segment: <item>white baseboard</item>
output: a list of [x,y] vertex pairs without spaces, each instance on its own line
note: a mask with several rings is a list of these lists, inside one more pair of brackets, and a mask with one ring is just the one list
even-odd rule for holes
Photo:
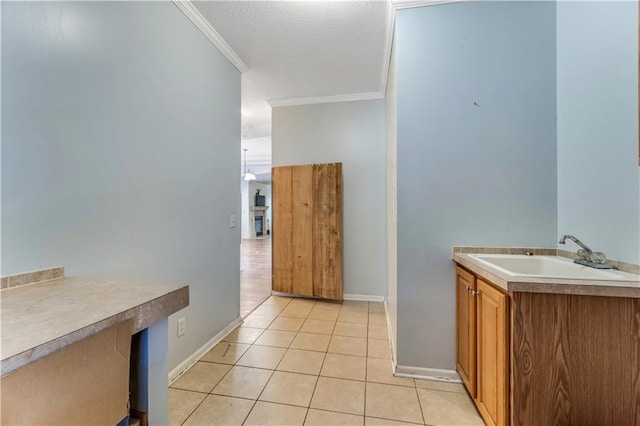
[[169,385],[170,385],[199,360],[225,337],[242,323],[242,318],[238,317],[196,351],[190,356],[182,362],[175,368],[169,372],[168,379]]
[[394,371],[394,376],[420,379],[453,383],[462,383],[461,378],[455,370],[440,369],[419,367],[406,366],[398,365],[396,357],[396,342],[392,333],[392,326],[389,314],[389,310],[387,300],[385,299],[384,304],[390,343],[391,343],[392,357],[392,371]]
[[461,378],[455,370],[429,368],[405,366],[397,365],[395,371],[395,376],[421,379],[453,383],[462,383]]
[[343,295],[343,300],[360,301],[385,302],[385,297],[383,296],[370,295],[352,294],[350,294],[346,293],[344,294]]

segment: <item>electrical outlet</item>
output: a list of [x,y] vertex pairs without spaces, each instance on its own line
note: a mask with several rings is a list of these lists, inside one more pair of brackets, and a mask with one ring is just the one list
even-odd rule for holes
[[178,319],[177,326],[177,336],[180,337],[185,334],[186,320],[183,316],[183,318]]
[[230,214],[229,217],[229,226],[230,228],[234,228],[236,225],[236,219],[235,214]]

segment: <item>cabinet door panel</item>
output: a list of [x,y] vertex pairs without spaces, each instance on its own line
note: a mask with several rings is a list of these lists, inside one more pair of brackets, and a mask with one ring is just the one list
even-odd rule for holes
[[292,171],[293,191],[291,228],[292,226],[292,279],[293,293],[300,295],[314,296],[313,271],[313,211],[314,201],[313,174],[314,170],[312,165],[303,166],[294,166]]
[[272,217],[272,288],[276,292],[293,293],[293,247],[292,234],[293,204],[293,168],[289,166],[286,167],[276,167],[272,169],[272,202],[273,206]]
[[343,277],[342,246],[342,164],[338,163],[313,165],[314,171],[313,175],[315,192],[313,233],[314,247],[314,296],[342,301]]
[[508,304],[508,296],[482,280],[477,278],[477,336],[478,342],[477,365],[477,401],[478,407],[486,423],[490,424],[503,425],[507,423],[508,393],[508,324],[507,320]]
[[273,227],[272,238],[273,250],[273,282],[272,287],[274,291],[338,300],[342,300],[343,278],[342,245],[342,170],[341,163],[302,166],[273,167],[272,179]]
[[476,346],[475,309],[475,301],[472,295],[472,291],[475,290],[475,277],[466,271],[458,267],[456,270],[456,340],[457,370],[472,397],[476,397],[476,358],[475,350]]

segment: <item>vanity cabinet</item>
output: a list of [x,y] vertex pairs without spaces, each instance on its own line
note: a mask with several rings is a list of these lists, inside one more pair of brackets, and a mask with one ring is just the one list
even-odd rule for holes
[[456,269],[456,314],[457,370],[487,425],[640,425],[640,297],[635,293],[638,283],[630,283],[627,291],[631,297],[602,295],[610,289],[602,286],[573,284],[526,283],[522,290],[509,290],[489,282],[484,274],[458,265]]
[[503,425],[508,423],[509,335],[509,296],[491,284],[479,278],[462,268],[456,267],[456,295],[457,317],[456,326],[457,356],[456,364],[457,370],[487,425]]

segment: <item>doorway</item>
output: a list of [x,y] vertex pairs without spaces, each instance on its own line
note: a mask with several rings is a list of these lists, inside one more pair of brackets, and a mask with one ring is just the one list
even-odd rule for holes
[[269,235],[259,238],[243,239],[241,246],[241,255],[243,268],[240,275],[241,279],[240,298],[240,314],[243,319],[271,295],[271,239]]
[[240,312],[242,319],[248,315],[271,295],[271,282],[272,278],[270,221],[271,189],[271,182],[253,180],[242,182],[242,217],[241,226],[242,230],[241,253],[240,294]]

